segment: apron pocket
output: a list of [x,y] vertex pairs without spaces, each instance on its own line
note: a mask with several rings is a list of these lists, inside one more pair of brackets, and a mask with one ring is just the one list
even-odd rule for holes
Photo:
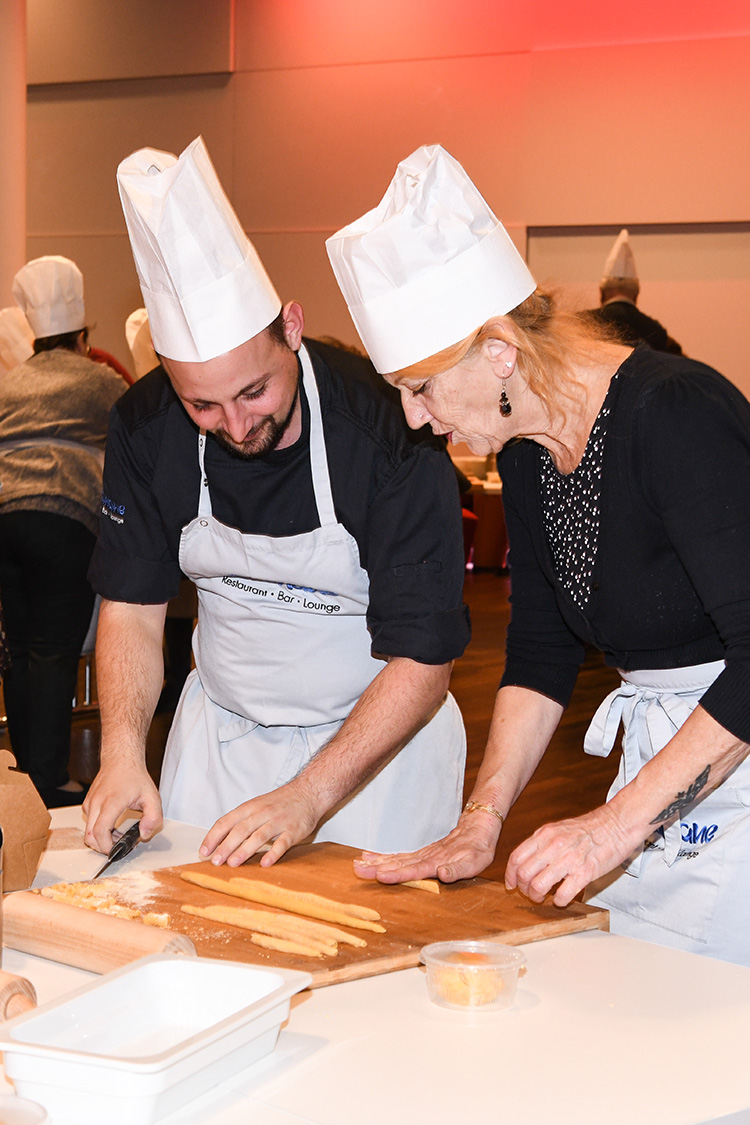
[[230,722],[224,723],[217,726],[217,736],[220,743],[228,743],[236,740],[253,731],[259,725],[255,722],[240,716],[235,716]]

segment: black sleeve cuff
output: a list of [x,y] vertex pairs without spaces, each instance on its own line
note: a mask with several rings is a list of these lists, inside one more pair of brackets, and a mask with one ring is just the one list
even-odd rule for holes
[[538,661],[528,662],[521,659],[510,659],[507,663],[499,686],[519,686],[535,691],[556,701],[564,708],[569,704],[579,670],[578,665],[554,664],[545,664]]
[[750,744],[750,662],[742,661],[732,661],[706,691],[701,699],[701,706],[723,727],[743,742]]
[[462,655],[470,639],[470,624],[468,607],[463,605],[443,613],[417,619],[380,622],[368,621],[372,638],[372,652],[382,656],[405,657],[424,664],[439,665],[448,663]]
[[159,562],[147,561],[106,552],[96,545],[88,573],[89,580],[96,593],[109,600],[134,604],[164,604],[178,593],[182,574],[178,564],[171,560]]

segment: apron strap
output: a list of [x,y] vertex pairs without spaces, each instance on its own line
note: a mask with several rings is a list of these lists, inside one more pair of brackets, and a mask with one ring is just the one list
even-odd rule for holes
[[[645,763],[663,749],[690,716],[706,685],[697,690],[682,693],[646,687],[623,681],[619,688],[609,694],[596,711],[585,736],[584,749],[586,753],[604,757],[612,751],[621,720],[625,729],[622,747],[623,754],[620,773],[616,787],[611,790],[609,796],[632,781]],[[661,831],[664,839],[664,861],[669,867],[676,861],[682,844],[679,818]],[[643,850],[642,846],[624,867],[628,873],[635,876],[639,874]]]
[[321,526],[331,526],[337,524],[330,480],[318,387],[309,353],[306,347],[303,343],[299,350],[303,376],[303,383],[310,411],[310,458],[313,488]]
[[198,514],[199,518],[210,518],[212,514],[212,509],[209,486],[205,468],[205,457],[206,435],[205,429],[199,430],[198,447],[198,457],[200,472],[200,484]]
[[637,689],[633,685],[623,682],[619,688],[611,692],[600,704],[591,721],[586,733],[583,746],[584,752],[590,755],[604,757],[608,756],[613,749],[615,740],[622,718],[626,698],[634,696]]

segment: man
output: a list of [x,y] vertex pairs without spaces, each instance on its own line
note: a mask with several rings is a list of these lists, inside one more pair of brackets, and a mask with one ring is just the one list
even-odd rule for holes
[[161,643],[166,604],[185,573],[199,589],[199,617],[194,642],[196,668],[187,681],[168,741],[161,781],[165,815],[210,827],[200,854],[234,867],[269,842],[262,864],[270,865],[291,845],[309,836],[379,850],[401,850],[435,839],[454,824],[461,801],[465,737],[455,702],[446,694],[451,663],[468,641],[468,619],[461,601],[463,570],[460,510],[451,462],[429,435],[412,436],[366,359],[303,339],[304,313],[297,302],[282,304],[222,190],[200,137],[179,158],[145,149],[123,162],[117,175],[154,343],[164,368],[140,379],[113,415],[107,452],[101,534],[90,576],[103,598],[96,651],[102,722],[102,767],[86,801],[87,843],[106,852],[117,817],[128,807],[142,809],[141,834],[148,838],[161,824],[161,800],[145,768],[145,736],[162,684]]
[[658,321],[643,313],[636,304],[640,289],[635,261],[627,229],[623,228],[615,241],[605,264],[603,276],[600,283],[600,309],[591,310],[588,314],[613,327],[623,343],[634,346],[643,341],[656,350],[682,355],[681,347]]

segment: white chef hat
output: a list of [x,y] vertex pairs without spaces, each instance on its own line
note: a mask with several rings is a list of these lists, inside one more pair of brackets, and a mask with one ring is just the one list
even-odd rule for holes
[[202,138],[198,136],[179,157],[152,149],[141,149],[120,163],[117,174],[119,190],[156,352],[171,359],[203,362],[234,349],[266,328],[281,311],[280,300],[254,248],[244,232],[220,184]]
[[505,314],[525,300],[537,287],[526,265],[506,231],[459,164],[440,145],[422,146],[399,164],[395,175],[379,206],[328,239],[326,243],[333,270],[367,352],[379,372],[394,372],[424,359],[464,339],[492,316]]
[[623,227],[614,243],[606,260],[601,283],[603,285],[616,279],[625,279],[637,282],[638,278],[634,255],[630,243],[628,230]]
[[0,372],[6,371],[26,361],[33,354],[34,334],[22,310],[16,306],[0,309]]
[[133,360],[137,380],[159,365],[159,359],[154,349],[147,312],[146,308],[140,308],[133,311],[127,319],[125,325],[126,338]]
[[35,338],[54,336],[82,330],[86,322],[83,289],[83,277],[77,265],[69,259],[61,256],[43,256],[29,262],[18,271],[12,285],[12,295],[28,320]]

